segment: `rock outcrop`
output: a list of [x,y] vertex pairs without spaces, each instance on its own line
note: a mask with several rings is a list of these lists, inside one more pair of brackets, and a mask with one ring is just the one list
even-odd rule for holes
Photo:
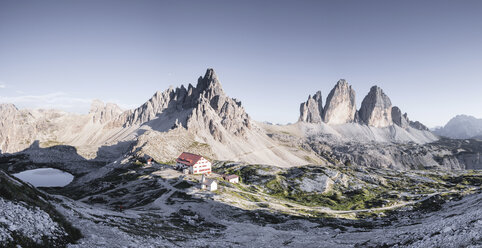
[[90,111],[88,113],[92,115],[92,119],[94,123],[98,123],[103,124],[115,119],[119,117],[122,113],[123,112],[121,108],[117,105],[113,103],[109,103],[105,104],[101,101],[96,99],[92,102]]
[[429,131],[429,129],[424,125],[418,121],[411,121],[408,117],[407,113],[401,114],[402,113],[400,109],[396,106],[392,108],[392,119],[393,123],[405,129],[409,127],[419,130],[425,131]]
[[392,119],[392,105],[390,100],[380,87],[376,86],[373,86],[367,96],[363,99],[361,107],[359,113],[360,120],[364,123],[370,126],[379,127],[385,127],[389,126],[393,124]]
[[213,69],[208,69],[204,77],[198,79],[198,83],[195,89],[194,87],[192,92],[198,92],[193,102],[194,105],[185,105],[194,109],[188,117],[187,124],[187,129],[208,129],[215,139],[219,141],[223,141],[223,131],[234,135],[240,137],[244,136],[248,129],[251,129],[251,121],[241,104],[241,102],[227,96],[222,89],[222,87]]
[[34,116],[28,110],[19,110],[12,104],[0,104],[0,153],[3,153],[15,151],[27,148],[29,145],[35,138],[38,132],[38,128],[42,128],[44,127],[43,123],[37,123]]
[[[170,88],[163,92],[158,91],[153,95],[154,96],[141,106],[133,110],[130,110],[123,114],[125,116],[121,117],[126,119],[125,126],[139,125],[143,123],[147,122],[155,118],[159,114],[163,112],[163,110],[167,108],[169,103],[171,99],[176,97],[175,92],[172,88]],[[178,92],[180,96],[183,93],[179,93],[183,90],[180,89]],[[183,86],[184,91],[185,93],[185,89]]]
[[320,123],[324,120],[322,118],[323,114],[323,110],[322,99],[321,91],[318,91],[313,97],[309,94],[308,100],[300,105],[300,116],[299,121],[313,123]]
[[396,106],[394,106],[393,108],[392,106],[391,116],[392,114],[392,119],[393,123],[403,128],[408,128],[409,126],[409,121],[406,113],[402,115],[401,109]]
[[425,125],[418,121],[409,121],[410,128],[411,127],[419,130],[428,131],[429,131],[429,128],[425,126]]
[[349,84],[343,79],[342,79],[337,82],[335,87],[331,90],[327,98],[326,104],[324,108],[323,115],[323,120],[328,124],[341,124],[353,122],[355,120],[356,108],[355,96],[355,92]]

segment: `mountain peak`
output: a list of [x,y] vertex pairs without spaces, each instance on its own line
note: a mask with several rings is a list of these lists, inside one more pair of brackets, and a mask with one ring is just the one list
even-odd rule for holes
[[309,95],[308,100],[300,105],[300,116],[299,121],[305,122],[316,123],[320,123],[324,120],[322,119],[323,111],[322,98],[321,91],[317,91],[313,96]]
[[211,95],[215,95],[224,94],[222,87],[215,72],[213,68],[208,68],[205,73],[204,77],[200,77],[198,80],[198,84],[197,84],[196,88],[199,92],[203,92],[207,90],[211,89],[212,93],[210,96],[206,96],[209,98],[213,96]]
[[167,124],[162,126],[167,126],[171,127],[177,123],[181,124],[186,128],[195,130],[197,127],[209,130],[215,139],[222,140],[224,130],[236,135],[244,133],[246,129],[251,129],[250,119],[243,108],[240,102],[228,97],[224,92],[220,83],[213,69],[209,68],[203,77],[199,77],[196,87],[189,84],[187,88],[183,86],[175,89],[169,89],[163,92],[158,92],[148,101],[137,109],[128,112],[125,125],[126,126],[145,123],[155,119],[161,119]]
[[208,68],[206,71],[204,78],[207,79],[213,80],[217,80],[217,76],[213,68]]
[[348,82],[344,79],[340,79],[337,81],[337,85],[336,83],[335,87],[340,86],[348,85]]
[[381,88],[375,85],[376,86],[372,86],[367,96],[363,99],[361,107],[359,112],[360,118],[364,123],[370,126],[379,127],[385,127],[389,126],[393,124],[392,117],[392,105],[391,101]]
[[345,79],[340,79],[335,86],[330,92],[327,98],[326,104],[324,108],[323,115],[323,119],[326,123],[331,124],[342,124],[352,122],[355,120],[356,108],[355,96],[355,92]]

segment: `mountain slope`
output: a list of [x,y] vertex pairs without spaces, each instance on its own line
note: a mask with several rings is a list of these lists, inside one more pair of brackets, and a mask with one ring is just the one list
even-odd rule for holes
[[266,135],[266,133],[253,122],[242,106],[241,102],[226,96],[213,69],[208,69],[203,77],[199,77],[196,87],[190,84],[186,87],[170,88],[163,92],[156,92],[151,99],[138,108],[121,112],[119,107],[113,104],[105,104],[97,100],[93,102],[90,113],[86,115],[80,115],[51,110],[19,110],[11,104],[0,105],[0,148],[3,153],[15,153],[28,148],[37,140],[41,147],[60,145],[74,146],[79,155],[85,158],[106,161],[113,161],[118,157],[130,152],[140,156],[150,156],[159,161],[171,161],[184,151],[190,151],[200,153],[212,159],[239,160],[254,163],[261,163],[282,166],[304,165],[310,161],[323,162],[315,154],[295,147],[287,147],[281,145]]
[[12,177],[0,170],[0,246],[5,247],[14,247],[18,246],[29,247],[62,247],[77,240],[81,237],[80,231],[72,227],[48,200],[48,195],[43,194],[33,187],[18,180]]
[[443,127],[433,131],[438,135],[443,136],[451,138],[460,139],[475,138],[482,135],[482,119],[478,119],[472,116],[464,115],[458,115],[452,119]]
[[[204,77],[199,78],[196,87],[189,85],[187,90],[183,87],[164,92],[158,102],[152,99],[140,108],[135,110],[128,120],[135,120],[128,123],[138,123],[137,119],[149,120],[139,128],[148,131],[141,135],[133,149],[139,156],[148,155],[159,161],[166,161],[174,158],[181,152],[185,150],[199,153],[214,159],[241,161],[270,164],[281,166],[289,166],[305,164],[309,162],[306,158],[316,161],[322,161],[313,154],[302,150],[281,146],[269,137],[265,133],[247,114],[239,101],[228,97],[224,92],[216,75],[212,69],[208,69]],[[173,139],[176,135],[180,139]],[[158,111],[154,115],[153,111]]]

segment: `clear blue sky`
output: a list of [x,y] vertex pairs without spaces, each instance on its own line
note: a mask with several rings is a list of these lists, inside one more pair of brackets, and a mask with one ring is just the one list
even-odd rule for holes
[[421,121],[429,126],[442,125],[455,115],[463,113],[482,118],[482,1],[220,1],[10,1],[0,0],[0,102],[14,102],[18,107],[53,107],[84,113],[88,111],[90,101],[96,98],[117,103],[126,108],[136,107],[151,97],[155,91],[194,82],[209,66],[215,69],[227,94],[241,100],[248,113],[256,120],[278,123],[296,122],[299,114],[299,104],[310,95],[321,89],[324,99],[339,78],[344,78],[356,89],[358,105],[373,84],[380,85],[395,104],[412,119]]

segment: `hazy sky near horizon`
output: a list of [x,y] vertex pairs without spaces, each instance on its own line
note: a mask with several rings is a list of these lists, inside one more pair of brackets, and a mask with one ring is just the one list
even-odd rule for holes
[[393,105],[408,113],[410,119],[417,120],[431,127],[444,124],[456,114],[467,114],[482,118],[482,1],[220,1],[32,1],[0,0],[0,102],[11,102],[22,108],[56,108],[83,113],[87,113],[92,99],[114,102],[125,108],[134,108],[148,100],[156,91],[196,82],[199,75],[204,75],[206,68],[214,68],[227,94],[242,101],[244,107],[254,120],[278,123],[296,122],[299,116],[299,105],[310,95],[321,89],[324,100],[336,82],[343,77],[355,88],[358,107],[371,86],[379,85],[391,99]]

